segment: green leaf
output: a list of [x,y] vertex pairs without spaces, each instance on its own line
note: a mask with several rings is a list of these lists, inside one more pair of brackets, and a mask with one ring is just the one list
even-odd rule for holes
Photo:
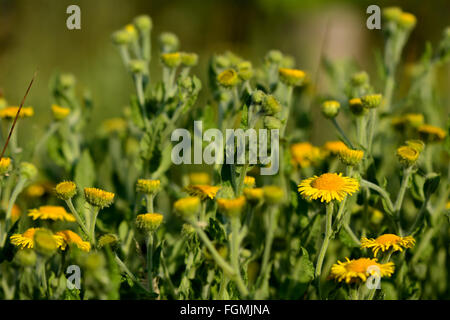
[[435,193],[439,185],[440,181],[440,175],[435,173],[432,173],[427,175],[423,188],[423,191],[426,198],[428,198],[434,193]]
[[81,190],[87,187],[91,187],[94,185],[95,181],[96,172],[94,164],[88,149],[85,149],[82,154],[75,168],[75,173],[74,178],[77,185]]
[[349,248],[354,248],[359,247],[359,244],[353,240],[353,239],[350,235],[346,230],[342,228],[339,233],[339,238],[342,243]]
[[223,227],[217,219],[211,218],[210,217],[208,227],[206,231],[212,239],[220,243],[222,243],[226,241],[226,233]]

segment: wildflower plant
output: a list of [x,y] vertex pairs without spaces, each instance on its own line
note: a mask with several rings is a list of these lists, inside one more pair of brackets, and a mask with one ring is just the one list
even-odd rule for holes
[[[450,286],[444,281],[448,254],[448,199],[449,121],[444,121],[434,74],[449,61],[450,52],[448,27],[433,51],[431,45],[416,64],[417,70],[400,90],[403,50],[419,18],[396,7],[383,8],[384,51],[378,65],[381,77],[348,64],[323,57],[321,67],[331,84],[326,90],[317,88],[315,73],[297,64],[294,58],[278,50],[271,50],[254,62],[229,51],[210,56],[206,81],[202,83],[198,66],[208,58],[186,50],[174,32],[161,32],[148,15],[140,15],[110,35],[117,54],[117,65],[132,85],[128,103],[120,115],[105,120],[95,131],[86,133],[95,105],[89,92],[81,90],[74,74],[56,73],[50,81],[50,104],[46,107],[51,118],[37,144],[27,146],[20,140],[15,127],[33,119],[36,110],[28,106],[12,106],[0,96],[0,116],[2,123],[13,129],[0,158],[0,299],[382,299],[449,298]],[[244,143],[237,138],[215,150],[216,161],[205,166],[198,162],[210,141],[195,142],[199,137],[196,122],[225,136],[228,129],[242,130]],[[194,133],[194,154],[187,157],[196,167],[172,162],[172,133],[178,128]],[[257,144],[279,156],[279,169],[272,175],[263,175],[263,170],[272,165],[266,156],[250,162],[253,146],[244,142],[252,132],[266,132],[280,144],[278,148],[267,139],[257,138]],[[67,266],[79,265],[84,272],[82,288],[66,288]],[[320,130],[328,131],[329,141],[319,141],[313,137],[319,118],[324,118]],[[371,286],[374,279],[381,287]]]

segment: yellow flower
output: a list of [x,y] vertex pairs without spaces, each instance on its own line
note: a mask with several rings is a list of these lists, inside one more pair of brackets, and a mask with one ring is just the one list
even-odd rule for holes
[[327,151],[334,155],[338,155],[340,151],[344,149],[348,149],[348,148],[345,143],[344,143],[341,141],[329,141],[324,144],[323,148]]
[[[16,106],[12,106],[0,110],[0,118],[5,119],[14,119],[20,107]],[[33,107],[22,107],[19,116],[21,118],[34,116],[34,112]]]
[[402,12],[398,18],[398,22],[399,26],[405,29],[411,29],[415,26],[417,21],[416,17],[412,14],[407,12]]
[[163,215],[158,213],[148,213],[144,214],[141,214],[137,216],[136,221],[138,228],[147,230],[152,231],[156,230],[161,224],[163,220]]
[[330,173],[325,173],[320,176],[316,176],[303,180],[298,186],[299,193],[305,198],[313,200],[320,199],[322,203],[323,201],[328,203],[333,200],[342,201],[348,193],[350,195],[359,190],[359,184],[356,179],[348,177],[343,177],[342,174]]
[[358,164],[362,159],[365,153],[361,150],[355,150],[348,148],[344,148],[340,150],[339,151],[339,157],[341,161],[345,164],[349,166],[354,166]]
[[420,127],[424,122],[424,118],[423,114],[417,113],[407,113],[404,118],[407,123],[411,126],[415,128]]
[[284,83],[289,86],[300,86],[305,78],[306,77],[306,73],[304,71],[296,69],[283,68],[279,68],[279,74],[280,80]]
[[189,179],[191,185],[209,185],[211,182],[211,177],[209,173],[203,172],[193,172],[188,175]]
[[243,191],[245,197],[250,201],[260,201],[264,196],[264,190],[261,188],[244,188]]
[[64,221],[68,221],[72,222],[76,221],[75,217],[67,212],[66,211],[64,207],[60,206],[41,206],[37,209],[30,209],[28,215],[28,216],[32,217],[33,220],[41,219],[42,220],[46,220],[48,219],[56,221],[59,220]]
[[147,194],[154,194],[158,192],[160,187],[160,180],[142,179],[138,179],[136,186],[136,190],[137,192],[141,192]]
[[53,104],[51,107],[53,115],[56,120],[62,120],[66,118],[70,113],[71,112],[70,108],[63,107]]
[[102,129],[104,133],[108,134],[119,133],[119,134],[125,131],[127,127],[127,123],[123,118],[117,117],[116,118],[112,118],[104,120],[102,123]]
[[377,259],[364,258],[360,258],[355,260],[350,260],[346,258],[347,261],[343,262],[338,261],[338,263],[332,266],[329,278],[334,279],[340,282],[352,283],[361,281],[365,282],[370,275],[377,275],[381,277],[389,277],[393,274],[394,270],[394,266],[393,262],[388,262],[384,264],[377,262]]
[[77,192],[77,188],[75,183],[71,181],[64,181],[60,183],[55,187],[55,192],[56,196],[62,200],[67,200],[72,198]]
[[238,75],[236,71],[232,69],[227,69],[219,74],[217,77],[217,82],[218,80],[219,84],[226,88],[229,88],[235,86],[238,82],[239,80]]
[[65,230],[61,231],[58,231],[55,235],[60,236],[64,239],[64,243],[61,245],[61,249],[64,250],[66,249],[67,245],[71,245],[73,244],[77,246],[80,250],[88,252],[90,251],[91,247],[90,243],[86,241],[83,241],[81,237],[77,234],[74,232],[70,230]]
[[403,248],[412,248],[415,244],[415,240],[412,236],[401,237],[394,234],[384,234],[375,239],[369,239],[365,238],[365,237],[361,239],[361,248],[370,248],[373,252],[375,258],[379,250],[383,252],[391,248],[395,251],[403,251]]
[[232,217],[238,216],[242,211],[246,203],[246,199],[244,196],[240,196],[240,197],[232,199],[228,199],[222,198],[217,199],[217,203],[220,211],[227,215],[227,216]]
[[[29,228],[22,234],[15,234],[10,237],[11,243],[16,246],[21,248],[22,249],[28,248],[30,249],[34,248],[35,243],[34,242],[34,236],[36,232],[37,231],[41,229],[42,228]],[[58,245],[58,246],[62,246],[64,242],[64,240],[61,236],[55,235],[54,236],[54,237]]]
[[7,157],[2,157],[0,160],[0,175],[2,175],[6,173],[10,168],[11,163],[11,159]]
[[34,198],[38,198],[44,195],[46,190],[44,186],[44,185],[36,183],[37,184],[33,184],[26,188],[26,195],[29,197]]
[[417,150],[419,153],[422,152],[425,146],[424,142],[420,140],[410,140],[406,141],[407,146],[408,146]]
[[255,184],[255,178],[251,176],[245,176],[244,179],[244,184],[246,187],[250,187],[250,188],[254,186]]
[[174,204],[174,208],[179,214],[183,216],[188,217],[195,215],[199,210],[200,206],[200,198],[196,197],[186,197],[176,201]]
[[443,140],[446,136],[446,132],[442,129],[441,128],[426,124],[422,125],[418,128],[418,130],[419,134],[424,141],[429,142],[438,142]]
[[110,192],[105,191],[97,188],[84,188],[84,193],[86,201],[93,206],[94,206],[98,207],[102,209],[102,208],[110,206],[113,202],[115,194]]
[[408,146],[402,146],[397,149],[397,156],[400,162],[401,163],[406,166],[410,166],[414,164],[417,160],[420,154],[420,152],[416,148]]
[[200,198],[202,200],[204,200],[209,197],[210,199],[214,199],[218,191],[221,187],[206,185],[190,185],[185,189],[190,196],[196,196]]
[[307,142],[301,142],[303,143],[298,143],[291,145],[290,149],[293,163],[301,167],[301,168],[305,168],[317,163],[322,159],[322,154],[320,148],[314,146]]

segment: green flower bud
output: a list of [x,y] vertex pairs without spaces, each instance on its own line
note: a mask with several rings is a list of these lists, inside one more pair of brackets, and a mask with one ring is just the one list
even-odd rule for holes
[[129,69],[131,73],[136,74],[141,74],[145,73],[147,66],[147,64],[145,60],[140,60],[134,59],[136,60],[131,60],[129,63]]
[[116,45],[126,45],[132,42],[132,34],[130,34],[127,30],[123,29],[116,31],[112,34],[111,38],[113,43]]
[[340,109],[340,104],[338,101],[332,100],[328,100],[330,101],[324,101],[321,107],[322,115],[323,113],[324,117],[331,119],[335,118],[338,114]]
[[198,61],[198,55],[195,53],[183,53],[185,52],[181,53],[181,62],[184,66],[191,67],[197,65]]
[[253,71],[251,62],[247,61],[243,61],[237,65],[238,73],[239,77],[243,80],[250,80],[253,75]]
[[201,203],[200,202],[200,198],[196,197],[186,197],[176,201],[174,204],[174,208],[177,213],[186,218],[191,217],[196,215],[200,208]]
[[253,92],[252,96],[252,100],[254,104],[259,104],[263,103],[264,99],[266,95],[263,91],[259,90],[257,90]]
[[161,56],[161,60],[164,65],[169,68],[174,68],[178,67],[181,63],[181,54],[178,52],[174,52],[172,53],[163,53]]
[[165,53],[177,51],[179,47],[179,41],[178,37],[174,34],[169,32],[163,32],[162,34],[161,32],[159,39],[159,43],[161,47],[161,51]]
[[23,162],[21,163],[20,164],[20,175],[26,178],[31,180],[31,179],[35,178],[38,172],[37,168],[31,163],[27,162]]
[[34,235],[34,242],[36,251],[40,254],[46,257],[49,257],[53,255],[56,251],[59,245],[58,246],[58,241],[55,235],[49,230],[39,228],[41,229],[36,230],[35,234]]
[[369,76],[366,71],[362,71],[352,75],[351,80],[352,85],[355,86],[361,86],[365,85],[369,83]]
[[282,59],[283,59],[283,55],[281,51],[277,50],[272,50],[268,52],[265,58],[267,62],[277,64],[281,63]]
[[101,248],[106,246],[115,247],[120,241],[119,237],[117,235],[113,234],[106,234],[102,236],[101,236],[98,242],[98,247]]
[[281,111],[282,108],[281,105],[276,98],[272,95],[265,95],[263,101],[262,107],[265,113],[265,114],[270,116],[275,114]]
[[67,74],[61,74],[60,78],[59,79],[61,86],[66,90],[74,87],[76,82],[76,79],[74,75],[65,73]]
[[134,19],[134,23],[136,27],[139,31],[143,33],[148,32],[152,29],[152,25],[153,26],[151,17],[147,15],[139,15]]
[[35,265],[36,263],[36,259],[37,257],[35,251],[31,249],[21,249],[23,250],[18,250],[14,258],[14,261],[21,266],[26,267],[30,267]]
[[402,12],[401,8],[397,7],[387,7],[382,10],[382,14],[385,19],[389,21],[398,21],[399,18],[402,13]]
[[362,97],[361,100],[364,107],[369,109],[376,108],[379,106],[382,100],[382,95],[380,94],[371,94]]
[[282,123],[279,119],[272,116],[264,116],[264,127],[270,130],[271,129],[279,129],[282,127]]

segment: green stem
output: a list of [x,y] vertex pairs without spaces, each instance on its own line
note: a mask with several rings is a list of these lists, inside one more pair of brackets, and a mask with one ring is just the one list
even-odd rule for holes
[[96,222],[99,211],[99,208],[97,207],[92,206],[90,223],[89,228],[90,228],[89,233],[91,241],[95,246],[96,241],[95,234],[95,232]]
[[153,293],[153,270],[152,272],[153,266],[153,233],[149,231],[147,238],[146,244],[147,248],[147,267],[148,287],[150,293]]
[[410,176],[412,172],[412,166],[408,167],[409,168],[404,169],[404,172],[400,188],[397,197],[394,207],[394,212],[399,216],[400,211],[403,201],[408,183]]
[[11,197],[8,202],[8,206],[5,219],[6,231],[7,232],[10,226],[11,222],[11,215],[13,207],[16,201],[18,196],[22,191],[27,180],[27,179],[21,176],[18,181],[17,185],[15,186],[11,195]]
[[239,217],[233,217],[231,220],[232,237],[231,250],[231,262],[236,274],[235,281],[238,288],[244,299],[248,294],[248,290],[244,283],[241,275],[239,258],[240,252],[240,232],[239,234],[240,226],[240,221]]
[[325,236],[321,247],[319,253],[315,271],[315,276],[317,283],[319,294],[320,299],[321,297],[320,278],[322,270],[323,263],[325,256],[329,243],[332,233],[332,223],[333,207],[333,203],[331,202],[327,205],[326,210],[326,225]]
[[389,210],[391,211],[389,212],[394,212],[394,205],[393,205],[389,195],[386,190],[373,183],[363,179],[361,179],[361,186],[366,187],[375,191],[379,193],[383,198],[385,200]]
[[154,213],[154,195],[148,195],[147,193],[146,197],[146,201],[147,211],[149,213]]
[[377,109],[375,108],[370,110],[369,123],[369,133],[367,149],[369,155],[373,154],[372,153],[372,146],[373,142],[375,125],[377,114]]
[[344,131],[342,129],[334,117],[331,121],[342,137],[344,141],[350,148],[354,149],[354,148],[350,140],[346,135]]
[[276,212],[277,208],[275,206],[271,206],[269,213],[269,218],[266,224],[266,234],[264,250],[261,268],[260,274],[257,283],[257,287],[260,287],[264,281],[268,276],[267,274],[268,270],[268,266],[274,235],[275,230],[276,226]]
[[89,237],[91,242],[92,242],[92,238],[91,240],[89,231],[86,226],[83,222],[80,216],[74,206],[71,199],[67,199],[69,200],[65,200],[66,203],[69,208],[69,209],[74,216],[77,222],[85,234]]
[[115,260],[119,267],[129,276],[131,280],[144,290],[148,292],[149,292],[147,288],[146,289],[129,269],[121,259],[115,253]]

